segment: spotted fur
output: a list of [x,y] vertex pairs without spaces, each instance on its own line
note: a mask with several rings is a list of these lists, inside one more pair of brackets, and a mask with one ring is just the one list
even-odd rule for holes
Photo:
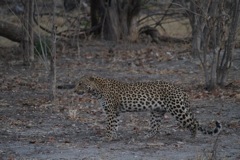
[[220,123],[216,120],[216,125],[214,129],[207,129],[201,126],[190,111],[190,105],[188,95],[184,92],[182,88],[176,86],[170,83],[161,81],[146,82],[126,83],[111,79],[103,78],[96,76],[83,76],[79,81],[75,88],[75,92],[81,94],[85,93],[89,93],[98,99],[101,105],[105,111],[107,116],[107,136],[109,139],[113,139],[117,137],[116,133],[118,125],[118,117],[121,112],[129,112],[150,111],[151,115],[150,125],[151,129],[150,133],[145,137],[150,137],[154,135],[158,132],[160,125],[161,120],[165,113],[168,112],[184,127],[190,130],[193,137],[195,137],[198,130],[205,134],[213,135],[219,133],[222,127]]

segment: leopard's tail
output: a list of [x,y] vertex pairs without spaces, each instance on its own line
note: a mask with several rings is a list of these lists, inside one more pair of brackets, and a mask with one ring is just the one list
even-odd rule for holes
[[76,85],[72,84],[67,84],[65,85],[61,85],[57,86],[57,89],[74,89]]
[[200,125],[198,128],[198,130],[202,132],[204,134],[210,135],[214,135],[219,134],[222,129],[222,126],[220,122],[216,121],[215,123],[216,125],[214,129],[207,129],[207,128]]

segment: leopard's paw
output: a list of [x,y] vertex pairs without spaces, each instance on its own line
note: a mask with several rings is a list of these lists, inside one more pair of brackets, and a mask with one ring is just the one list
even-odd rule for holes
[[153,137],[157,134],[157,132],[153,132],[152,131],[145,133],[144,139],[149,139]]
[[107,132],[106,136],[102,139],[105,141],[112,141],[117,139],[118,138],[117,133],[113,132],[114,133],[108,132]]

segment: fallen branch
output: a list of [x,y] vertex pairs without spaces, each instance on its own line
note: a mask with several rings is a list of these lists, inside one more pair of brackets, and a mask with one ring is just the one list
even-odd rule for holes
[[[24,41],[23,31],[22,28],[14,24],[3,21],[0,20],[0,36],[4,37],[12,41],[20,43],[20,42]],[[34,34],[33,37],[34,37],[34,41],[35,43],[39,41],[39,38],[37,34]]]
[[180,38],[165,36],[160,35],[160,34],[156,28],[148,26],[145,26],[141,28],[139,32],[139,34],[146,34],[151,36],[153,42],[154,42],[158,44],[160,43],[160,41],[168,42],[177,43],[190,43],[191,39],[192,38],[187,37],[189,38]]
[[217,136],[213,145],[211,158],[209,159],[213,160],[217,160],[217,153],[218,143],[220,132]]

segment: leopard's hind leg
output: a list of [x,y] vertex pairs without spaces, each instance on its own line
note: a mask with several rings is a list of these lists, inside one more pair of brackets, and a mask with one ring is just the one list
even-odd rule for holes
[[191,112],[188,107],[186,107],[183,105],[179,105],[176,107],[177,106],[173,107],[169,107],[169,113],[171,113],[171,115],[175,117],[178,122],[179,122],[182,127],[186,128],[190,131],[193,138],[196,136],[197,131],[198,127],[198,123],[195,118]]
[[160,127],[161,121],[161,120],[166,112],[165,110],[161,110],[157,109],[152,111],[151,110],[151,114],[150,125],[151,129],[147,135],[146,134],[145,138],[149,138],[152,137],[158,133]]

